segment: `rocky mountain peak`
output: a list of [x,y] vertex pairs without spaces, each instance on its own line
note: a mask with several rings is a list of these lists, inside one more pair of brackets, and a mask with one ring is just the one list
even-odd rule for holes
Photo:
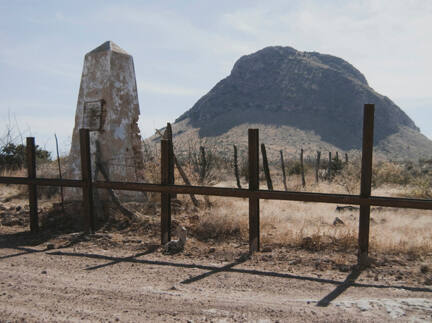
[[177,119],[176,123],[186,120],[190,127],[199,129],[198,133],[201,138],[219,137],[237,126],[248,124],[259,124],[265,126],[286,126],[312,133],[321,140],[342,150],[361,149],[363,106],[366,102],[375,104],[375,145],[400,132],[402,128],[410,130],[406,133],[417,133],[422,136],[413,121],[396,105],[388,98],[376,92],[370,87],[364,75],[348,62],[335,56],[313,52],[301,52],[291,47],[271,46],[241,57],[235,64],[229,76],[219,82],[190,109]]

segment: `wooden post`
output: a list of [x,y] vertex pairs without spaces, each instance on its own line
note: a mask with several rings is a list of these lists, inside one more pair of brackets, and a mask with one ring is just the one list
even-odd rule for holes
[[[171,197],[169,193],[161,193],[161,244],[165,244],[171,240]],[[169,140],[165,139],[161,139],[161,184],[169,184],[170,176],[170,153]]]
[[348,153],[345,153],[345,162],[347,165],[349,161],[348,157]]
[[[248,129],[248,156],[249,178],[249,190],[254,191],[259,189],[259,134],[258,129]],[[249,244],[250,252],[252,253],[259,250],[260,246],[259,221],[259,197],[249,197]]]
[[[61,162],[60,159],[58,145],[58,140],[56,134],[54,134],[56,144],[56,148],[58,167],[59,175],[59,179],[62,180]],[[65,215],[64,200],[64,193],[63,186],[60,186],[61,200],[61,204],[63,215]]]
[[203,185],[205,177],[206,177],[207,164],[205,152],[205,148],[202,146],[200,146],[200,172],[199,177],[200,185]]
[[317,151],[317,157],[315,167],[315,180],[317,184],[319,181],[319,176],[320,162],[321,152],[319,151]]
[[83,183],[82,190],[83,198],[84,220],[84,231],[90,233],[95,233],[95,221],[93,207],[93,197],[92,180],[91,161],[90,148],[89,129],[79,129],[80,139],[80,144],[81,166],[82,179]]
[[[364,108],[363,131],[362,154],[361,181],[361,185],[360,196],[364,198],[370,197],[371,193],[372,169],[373,148],[374,132],[374,111],[375,107],[374,104],[365,104]],[[359,234],[358,264],[363,266],[368,263],[369,227],[370,229],[370,205],[361,204],[360,207]]]
[[304,151],[305,150],[301,149],[300,158],[301,173],[302,185],[303,189],[306,185],[305,181],[304,168],[304,164],[303,157]]
[[268,190],[273,190],[273,187],[269,169],[267,157],[266,150],[264,143],[261,144],[261,149],[263,161],[263,167],[266,179]]
[[[191,184],[185,173],[182,168],[178,160],[175,155],[173,149],[172,151],[172,157],[174,161],[175,166],[176,166],[184,182],[187,186],[191,186]],[[196,208],[199,205],[198,200],[195,198],[194,194],[189,194],[193,204]],[[156,132],[160,135],[162,139],[164,138],[164,134],[163,134],[157,129],[156,128]]]
[[[174,154],[173,142],[172,135],[172,128],[170,123],[167,123],[166,129],[164,135],[164,139],[166,139],[169,141],[169,145],[170,155],[173,156]],[[169,184],[175,184],[174,164],[174,159],[170,157],[169,178]],[[175,194],[171,194],[171,198],[175,199],[178,196]]]
[[[37,191],[37,186],[34,184],[29,184],[28,187],[29,200],[30,220],[30,231],[33,233],[39,230],[38,214]],[[36,178],[36,154],[35,141],[34,137],[26,137],[26,157],[28,176],[29,179],[33,179]]]
[[337,150],[336,152],[335,159],[338,163],[339,159],[339,155]]
[[286,176],[284,160],[283,156],[283,152],[284,151],[280,150],[281,167],[282,168],[283,182],[285,191],[289,190],[287,189]]
[[237,185],[237,187],[241,189],[242,188],[241,185],[239,175],[238,162],[237,149],[236,145],[233,145],[234,151],[234,171],[236,179]]
[[329,152],[328,163],[328,172],[327,170],[328,181],[331,182],[331,177],[332,173],[331,175],[332,158],[331,152]]
[[[182,168],[175,155],[173,154],[172,156],[174,160],[174,162],[186,186],[191,186],[191,184]],[[199,204],[198,201],[195,197],[194,194],[189,194],[190,197],[192,202],[196,208]]]

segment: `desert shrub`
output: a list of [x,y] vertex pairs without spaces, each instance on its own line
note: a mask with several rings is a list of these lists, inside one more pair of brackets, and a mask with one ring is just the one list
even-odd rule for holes
[[25,145],[16,145],[12,143],[8,143],[1,148],[0,155],[0,168],[3,170],[16,170],[21,168],[24,166],[25,158]]
[[332,160],[331,168],[332,176],[334,176],[340,173],[344,167],[345,164],[342,161],[342,160],[335,157]]
[[[0,151],[0,170],[16,170],[26,166],[26,149],[25,145],[21,144],[17,145],[13,143],[9,142],[2,147]],[[46,162],[51,161],[51,153],[43,149],[36,145],[36,159],[37,163],[42,163]]]
[[217,214],[209,214],[203,216],[200,220],[194,231],[195,234],[198,239],[204,241],[211,239],[218,240],[223,240],[229,238],[237,238],[241,236],[241,227],[242,223],[238,221],[234,217],[225,215]]
[[[331,176],[331,180],[333,180],[336,176],[337,175],[341,174],[342,171],[345,166],[345,164],[341,159],[334,157],[331,162],[330,172]],[[329,163],[328,161],[329,160],[325,159],[321,161],[320,169],[326,170],[325,171],[326,177],[328,180],[329,173],[328,175]]]
[[[406,165],[385,161],[381,161],[374,164],[372,168],[372,187],[378,187],[387,184],[408,185],[418,176],[413,176],[414,172],[413,171],[409,171]],[[337,174],[339,175],[335,178],[335,182],[345,188],[348,193],[353,194],[359,191],[361,175],[361,163],[359,158],[347,164],[344,164],[341,170]]]
[[343,230],[338,233],[333,233],[332,235],[324,234],[319,232],[315,233],[310,236],[304,237],[298,245],[302,248],[311,251],[319,251],[331,249],[336,249],[340,251],[348,251],[354,249],[356,246],[357,241],[357,237],[353,230]]
[[409,172],[413,170],[413,166],[409,163],[405,165],[384,161],[373,165],[373,172],[372,183],[376,188],[384,184],[390,184],[407,185],[412,178],[412,176]]
[[193,171],[198,178],[199,183],[202,184],[210,180],[215,170],[216,166],[216,154],[214,150],[210,148],[205,147],[201,145],[198,146],[190,144],[186,161],[191,167]]
[[335,183],[341,186],[346,190],[348,194],[358,194],[360,189],[361,170],[360,161],[356,160],[347,164],[345,164],[343,168],[339,171],[338,176],[335,177],[334,180]]
[[[294,175],[300,175],[301,173],[301,162],[298,160],[289,160],[285,162],[286,172],[289,176]],[[305,174],[315,169],[315,163],[305,158],[303,165]]]
[[428,176],[423,176],[425,177],[416,177],[412,182],[412,188],[410,192],[409,191],[409,196],[413,198],[428,199],[432,199],[432,178]]
[[301,165],[300,161],[290,161],[292,162],[288,162],[287,167],[288,171],[288,175],[300,175],[301,173]]
[[221,153],[212,152],[213,156],[212,157],[214,165],[215,170],[219,171],[226,170],[230,171],[231,174],[231,169],[233,169],[233,159],[229,157],[225,154]]
[[249,174],[248,163],[248,159],[244,157],[239,161],[239,175],[240,177],[244,177],[247,182],[249,181]]
[[156,145],[152,145],[150,141],[148,140],[144,140],[142,143],[142,147],[143,159],[144,163],[151,162],[149,163],[153,163],[159,160],[160,156],[158,156],[158,150]]
[[418,163],[422,174],[432,174],[432,159],[419,159],[419,163]]
[[232,156],[222,151],[218,150],[216,145],[208,144],[204,146],[199,143],[196,145],[189,144],[188,153],[184,156],[182,158],[183,163],[188,165],[200,184],[207,184],[217,179],[219,180],[227,173],[232,174],[233,164]]

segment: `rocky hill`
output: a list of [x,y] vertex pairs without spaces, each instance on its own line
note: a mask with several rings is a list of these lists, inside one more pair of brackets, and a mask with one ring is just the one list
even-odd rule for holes
[[219,82],[190,109],[178,118],[173,126],[174,134],[181,141],[192,136],[216,143],[230,145],[234,143],[246,144],[247,128],[253,125],[260,129],[260,139],[275,149],[283,149],[294,152],[301,148],[346,151],[361,149],[363,107],[364,103],[374,103],[376,108],[375,117],[375,147],[377,151],[392,159],[403,159],[425,157],[432,157],[432,142],[420,133],[413,121],[396,105],[388,98],[374,91],[369,85],[363,74],[347,62],[340,58],[315,52],[302,52],[289,47],[267,47],[255,53],[241,57],[235,64],[229,76]]

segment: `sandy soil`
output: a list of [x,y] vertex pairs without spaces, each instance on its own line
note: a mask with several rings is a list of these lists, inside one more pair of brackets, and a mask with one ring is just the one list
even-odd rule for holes
[[83,235],[79,233],[30,235],[23,226],[0,226],[0,321],[114,321],[137,322],[143,321],[186,322],[276,322],[305,321],[317,322],[360,321],[432,321],[431,256],[415,257],[389,255],[374,261],[370,268],[360,271],[349,265],[356,262],[353,254],[327,254],[281,247],[268,249],[248,257],[246,243],[207,244],[189,241],[183,252],[175,255],[164,255],[157,243],[157,237],[113,232],[101,232],[94,235]]
[[[166,322],[282,322],[299,321],[303,322],[432,321],[432,253],[376,254],[371,251],[372,263],[367,269],[359,270],[356,266],[355,250],[344,251],[330,250],[311,251],[282,244],[276,245],[263,244],[262,251],[250,256],[247,243],[242,237],[224,239],[219,242],[211,239],[204,241],[191,234],[182,253],[166,256],[159,244],[159,216],[149,215],[137,222],[131,222],[121,215],[99,223],[97,234],[85,235],[79,232],[83,225],[79,220],[80,207],[69,205],[66,209],[71,216],[64,217],[60,208],[49,201],[39,203],[41,232],[33,235],[28,232],[28,205],[18,197],[4,197],[0,203],[0,322],[18,321],[35,322],[83,321]],[[187,216],[189,209],[178,213],[175,208],[173,224],[181,223],[192,229],[197,216]],[[154,209],[142,208],[140,214],[155,214]]]

